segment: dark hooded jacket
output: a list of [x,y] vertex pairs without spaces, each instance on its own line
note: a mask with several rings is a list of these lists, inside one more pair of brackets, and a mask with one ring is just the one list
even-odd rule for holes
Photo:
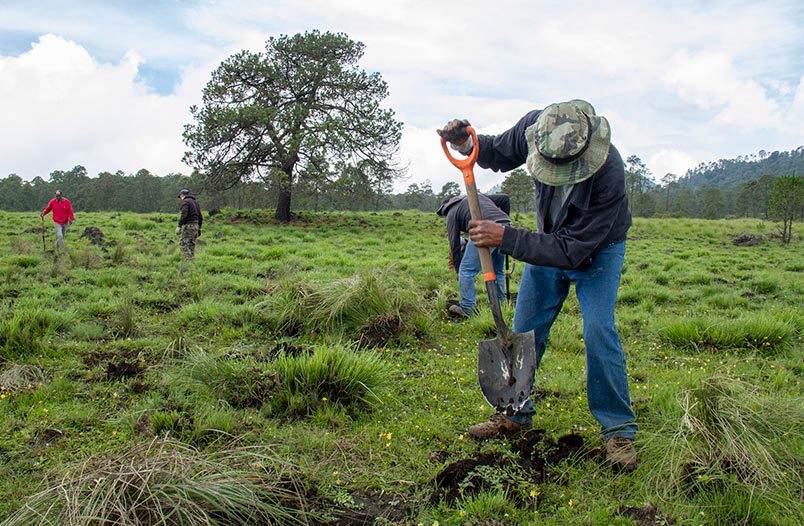
[[[471,215],[468,199],[464,196],[446,197],[437,211],[437,215],[446,217],[447,234],[452,259],[455,269],[459,269],[462,258],[461,241],[461,232],[468,232]],[[510,224],[510,198],[504,194],[493,194],[489,196],[478,193],[478,197],[482,218],[494,221],[504,225]]]
[[192,195],[186,195],[182,201],[180,207],[180,217],[178,225],[182,226],[189,223],[198,223],[200,232],[203,220],[200,206]]
[[[533,264],[568,269],[582,268],[590,264],[596,253],[605,247],[625,240],[632,221],[626,194],[624,165],[621,156],[614,146],[610,145],[608,156],[602,167],[590,177],[574,186],[558,214],[555,224],[550,223],[547,214],[556,187],[547,185],[535,180],[537,226],[538,232],[506,226],[500,250],[518,260]],[[541,110],[534,110],[525,115],[514,127],[496,136],[478,135],[479,151],[477,163],[481,167],[504,172],[517,168],[527,161],[528,150],[524,130],[535,122]]]

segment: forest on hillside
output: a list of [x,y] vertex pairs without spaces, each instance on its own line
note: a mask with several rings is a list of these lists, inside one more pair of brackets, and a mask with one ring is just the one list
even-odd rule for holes
[[788,152],[773,151],[769,152],[762,150],[755,154],[740,156],[734,159],[723,159],[709,163],[702,163],[679,179],[679,184],[693,189],[707,185],[725,189],[734,187],[742,183],[758,179],[765,175],[804,175],[804,145]]
[[[804,146],[789,152],[764,153],[700,165],[680,178],[668,173],[658,183],[638,157],[632,156],[626,160],[626,184],[633,215],[641,217],[665,216],[715,219],[731,217],[771,218],[771,194],[777,177],[804,174]],[[43,209],[57,188],[63,191],[77,212],[86,211],[172,212],[178,209],[177,192],[187,187],[197,195],[203,208],[209,211],[227,207],[241,209],[266,209],[274,206],[280,185],[265,180],[240,183],[227,190],[215,190],[205,185],[203,178],[175,173],[158,176],[143,168],[134,174],[103,172],[92,178],[81,165],[66,171],[54,170],[47,181],[40,177],[28,182],[14,173],[0,180],[0,209],[8,211],[37,211]],[[457,182],[450,182],[435,190],[429,181],[409,184],[405,192],[394,194],[365,180],[359,170],[347,170],[334,179],[312,178],[299,181],[294,188],[292,208],[297,211],[320,211],[331,210],[372,211],[414,209],[435,212],[443,196],[463,193]],[[509,194],[514,211],[525,212],[533,209],[533,183],[524,168],[509,172],[501,187],[484,190]]]

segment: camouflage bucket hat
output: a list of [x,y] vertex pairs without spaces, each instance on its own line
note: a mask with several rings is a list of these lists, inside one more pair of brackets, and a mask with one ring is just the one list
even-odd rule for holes
[[528,146],[527,166],[532,175],[539,181],[550,186],[558,186],[579,183],[589,178],[604,164],[609,151],[611,132],[608,121],[603,117],[596,115],[591,104],[582,100],[576,99],[571,101],[551,104],[542,111],[534,124],[527,128],[525,133]]

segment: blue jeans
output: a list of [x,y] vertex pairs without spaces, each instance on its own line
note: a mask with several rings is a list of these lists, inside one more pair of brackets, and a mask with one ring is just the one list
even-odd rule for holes
[[[519,333],[535,330],[537,368],[545,351],[551,327],[557,317],[568,294],[571,282],[574,282],[583,320],[583,336],[586,347],[587,397],[590,411],[601,427],[601,432],[606,440],[614,436],[635,437],[638,428],[630,402],[625,356],[616,327],[614,313],[625,251],[625,243],[621,242],[604,248],[595,256],[592,265],[581,270],[568,270],[525,264],[517,298],[512,331]],[[536,410],[529,399],[520,412],[512,416],[512,420],[522,423],[529,423]]]
[[[460,296],[461,296],[459,304],[461,308],[466,314],[471,315],[476,303],[476,298],[475,277],[482,271],[479,253],[477,248],[470,239],[467,243],[459,268],[458,275]],[[498,288],[498,297],[501,302],[505,302],[504,277],[504,267],[505,255],[500,252],[498,247],[493,247],[490,251]]]

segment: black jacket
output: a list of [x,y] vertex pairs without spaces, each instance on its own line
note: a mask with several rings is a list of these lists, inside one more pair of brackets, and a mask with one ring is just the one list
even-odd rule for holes
[[[446,217],[447,235],[453,262],[456,272],[460,267],[462,258],[461,243],[461,232],[468,232],[468,227],[471,215],[468,198],[457,196],[445,204],[437,213]],[[480,209],[482,218],[495,221],[506,225],[511,222],[507,210],[510,211],[510,200],[506,194],[494,194],[490,196],[478,194]]]
[[[568,269],[580,268],[589,264],[598,251],[608,246],[625,240],[632,221],[626,194],[624,165],[618,150],[611,144],[605,164],[591,177],[575,185],[561,209],[554,226],[546,218],[555,187],[535,181],[537,225],[537,232],[507,226],[502,240],[501,251],[519,260],[533,264]],[[477,165],[497,171],[507,171],[517,168],[526,162],[528,151],[524,130],[535,122],[541,110],[534,110],[525,115],[514,127],[496,136],[478,135],[479,147]]]
[[182,201],[180,207],[180,217],[178,225],[182,226],[189,223],[193,223],[197,222],[200,230],[203,221],[201,209],[194,197],[190,195],[186,195]]

